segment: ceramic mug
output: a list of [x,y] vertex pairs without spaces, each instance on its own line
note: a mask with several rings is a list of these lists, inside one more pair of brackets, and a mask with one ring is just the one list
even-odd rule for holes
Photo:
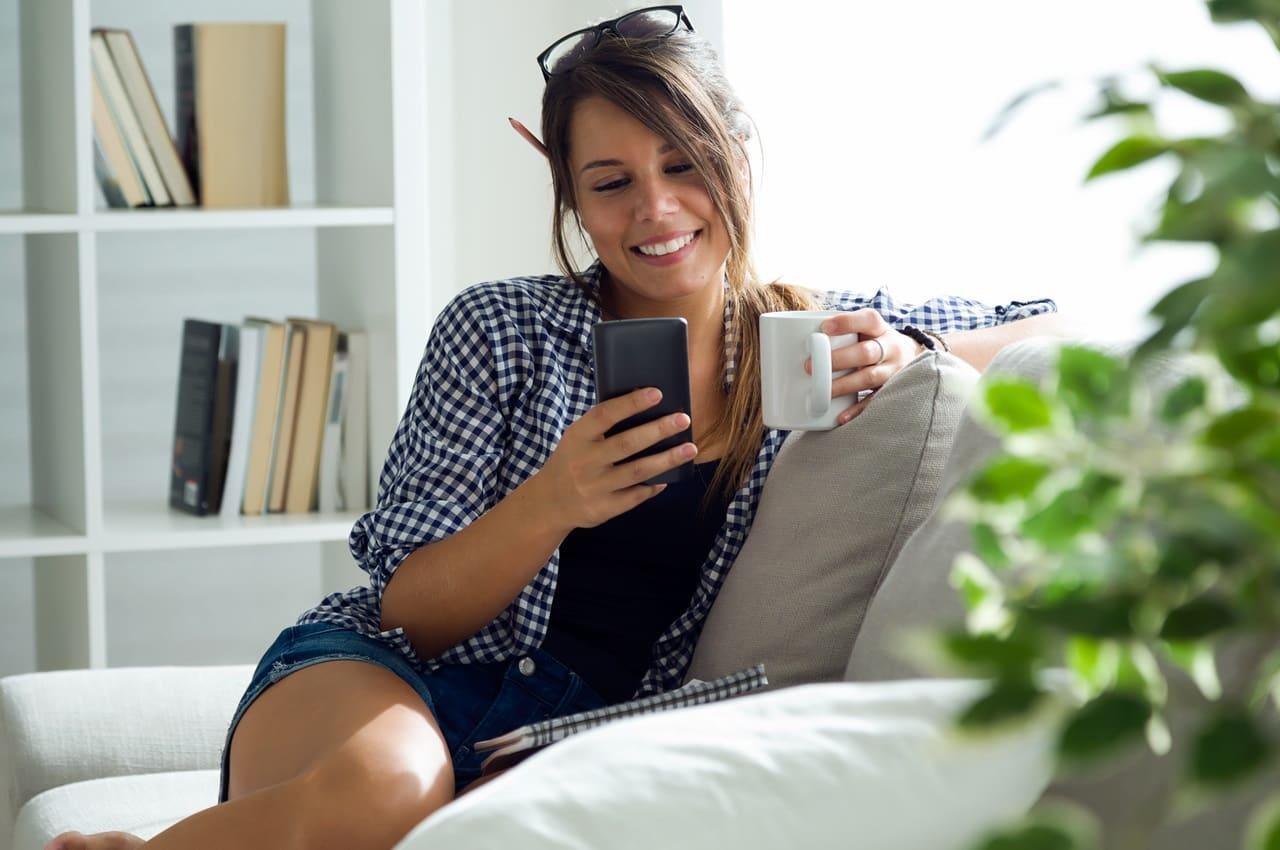
[[[836,428],[838,415],[858,401],[858,392],[831,398],[833,380],[854,371],[850,369],[832,372],[832,350],[857,342],[857,333],[829,336],[820,329],[823,322],[830,317],[840,315],[842,311],[783,311],[764,313],[759,317],[763,423],[768,428],[787,430],[830,430]],[[806,358],[812,358],[812,374],[805,374],[804,365]]]

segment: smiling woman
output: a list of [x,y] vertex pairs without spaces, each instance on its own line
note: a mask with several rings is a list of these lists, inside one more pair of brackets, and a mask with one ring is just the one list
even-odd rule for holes
[[[956,352],[967,334],[1054,309],[1051,301],[1027,301],[994,308],[952,295],[910,308],[885,296],[762,282],[751,261],[752,179],[746,152],[752,129],[712,50],[677,5],[640,10],[548,48],[542,127],[554,190],[553,242],[562,273],[480,282],[462,290],[436,318],[405,410],[379,477],[377,507],[355,521],[348,548],[370,582],[326,597],[268,647],[233,719],[221,768],[226,800],[156,837],[157,850],[249,845],[251,832],[276,846],[384,848],[480,776],[476,742],[540,720],[671,690],[681,685],[706,616],[746,538],[767,476],[787,432],[762,426],[758,323],[762,313],[816,308],[841,312],[835,334],[855,332],[877,339],[875,359],[865,346],[842,346],[832,363],[871,390],[887,381],[919,349],[895,328],[913,324],[947,336]],[[591,331],[601,319],[676,316],[687,320],[692,408],[609,434],[659,401],[645,388],[597,403]],[[581,272],[570,261],[566,241],[569,219],[594,245],[597,259]],[[660,489],[642,483],[697,456],[693,476]],[[642,450],[690,427],[695,441],[639,457]],[[848,389],[833,381],[833,398]]]

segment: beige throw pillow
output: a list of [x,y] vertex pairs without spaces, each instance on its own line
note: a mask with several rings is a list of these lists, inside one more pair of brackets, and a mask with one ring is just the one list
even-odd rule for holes
[[840,681],[870,598],[908,537],[930,512],[959,418],[978,376],[974,369],[951,354],[923,353],[885,384],[859,417],[831,431],[791,432],[780,449],[764,487],[753,526],[707,618],[687,677],[707,680],[763,662],[772,689],[806,683]]

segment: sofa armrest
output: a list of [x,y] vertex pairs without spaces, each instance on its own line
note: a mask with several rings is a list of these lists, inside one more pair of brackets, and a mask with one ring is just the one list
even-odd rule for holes
[[8,800],[0,799],[0,822],[7,801],[12,816],[28,799],[50,788],[91,779],[142,773],[218,768],[230,721],[255,668],[251,665],[147,667],[53,671],[10,676],[0,680],[0,786],[8,782]]

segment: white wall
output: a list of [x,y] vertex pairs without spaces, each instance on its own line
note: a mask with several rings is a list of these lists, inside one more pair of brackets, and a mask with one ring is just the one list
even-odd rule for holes
[[[726,67],[762,131],[764,168],[757,227],[761,273],[802,283],[865,291],[882,286],[909,302],[951,291],[993,301],[1053,297],[1063,310],[1088,321],[1099,337],[1131,337],[1140,326],[1145,308],[1170,286],[1210,270],[1213,254],[1203,246],[1160,246],[1134,259],[1133,225],[1176,173],[1170,163],[1152,162],[1128,176],[1105,177],[1087,188],[1081,182],[1095,158],[1121,137],[1122,126],[1076,122],[1092,106],[1090,78],[1159,60],[1176,69],[1202,64],[1236,72],[1259,96],[1280,97],[1280,56],[1259,29],[1212,25],[1202,0],[1081,0],[1071,3],[988,0],[980,4],[932,0],[906,4],[838,4],[809,0],[785,4],[732,0],[725,13]],[[1002,106],[1017,93],[1050,77],[1076,80],[1064,94],[1045,96],[985,146],[978,139]],[[1163,126],[1183,132],[1215,132],[1214,111],[1179,94],[1158,114]]]

